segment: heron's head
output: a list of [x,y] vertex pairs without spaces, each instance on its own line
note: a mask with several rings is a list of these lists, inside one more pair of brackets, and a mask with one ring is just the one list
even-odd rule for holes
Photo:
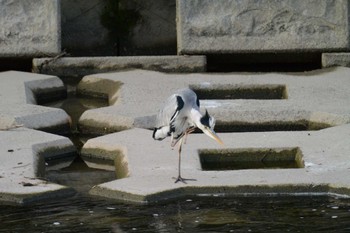
[[200,123],[196,126],[200,129],[208,136],[216,141],[220,144],[223,145],[223,144],[222,140],[218,137],[214,130],[215,124],[215,119],[209,115],[208,111],[206,109],[206,113],[200,119]]

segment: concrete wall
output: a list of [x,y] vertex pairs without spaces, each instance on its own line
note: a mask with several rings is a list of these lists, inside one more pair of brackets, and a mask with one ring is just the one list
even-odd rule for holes
[[175,0],[149,0],[145,1],[139,0],[119,0],[123,9],[131,9],[136,11],[140,14],[140,18],[136,26],[130,29],[130,36],[119,40],[113,35],[109,34],[108,29],[104,27],[101,23],[100,17],[108,4],[107,0],[92,0],[88,1],[84,0],[61,0],[62,12],[62,46],[75,55],[134,55],[165,54],[176,54],[176,37],[175,6]]
[[[112,35],[109,29],[101,23],[101,16],[108,6],[109,0],[33,0],[29,1],[13,0],[0,0],[0,70],[15,62],[11,60],[6,64],[1,59],[7,58],[26,58],[54,56],[60,53],[64,49],[72,56],[155,55],[195,54],[208,55],[208,62],[229,63],[279,62],[306,62],[314,64],[321,64],[321,53],[346,52],[350,51],[349,26],[349,0],[242,0],[238,1],[232,0],[120,0],[121,9],[135,11],[139,16],[137,23],[130,28],[130,34],[126,36]],[[222,54],[235,56],[228,59],[215,57]],[[242,59],[243,52],[246,56]]]
[[28,57],[49,56],[54,55],[61,52],[61,37],[60,33],[61,29],[60,20],[60,9],[59,0],[34,0],[26,1],[0,0],[0,58],[7,57],[24,58]]
[[240,1],[232,0],[177,0],[177,23],[178,53],[183,54],[206,54],[237,53],[284,52],[344,51],[349,49],[349,0],[343,0],[260,0],[244,0]]
[[96,50],[103,48],[108,41],[108,30],[101,25],[99,17],[105,5],[105,1],[97,0],[61,0],[62,28],[62,48],[66,49],[68,53],[85,53],[87,54],[92,53]]

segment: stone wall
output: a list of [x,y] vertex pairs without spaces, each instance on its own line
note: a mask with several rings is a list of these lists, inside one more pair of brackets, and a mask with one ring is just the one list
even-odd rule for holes
[[73,54],[78,53],[93,53],[93,49],[94,50],[102,49],[104,45],[108,42],[108,30],[101,25],[99,17],[102,11],[105,6],[105,1],[95,0],[88,0],[90,1],[82,0],[61,0],[62,20],[62,48],[66,49],[68,52]]
[[216,1],[208,0],[177,0],[177,31],[178,53],[182,54],[249,53],[272,52],[313,52],[349,50],[349,0],[343,0],[258,0],[220,0]]
[[[53,57],[65,50],[69,56],[124,56],[147,55],[207,55],[208,64],[216,63],[233,64],[240,64],[281,63],[310,63],[313,67],[321,67],[321,53],[347,52],[350,50],[349,27],[350,0],[186,0],[119,0],[121,12],[137,12],[136,23],[127,27],[127,33],[112,33],[114,23],[121,25],[136,15],[124,14],[122,18],[116,22],[110,22],[109,27],[100,20],[104,13],[116,14],[108,11],[109,4],[118,0],[33,0],[29,1],[13,0],[0,0],[0,69],[4,70],[13,67],[13,59],[24,58],[25,66],[32,57]],[[343,60],[340,65],[349,64],[347,54]]]
[[[101,22],[101,16],[108,6],[108,1],[94,0],[89,1],[81,0],[61,0],[62,12],[62,45],[67,51],[75,55],[125,55],[176,54],[176,41],[175,0],[149,0],[145,1],[139,0],[120,0],[120,10],[131,10],[135,11],[141,16],[134,27],[130,28],[130,32],[129,36],[111,34],[108,29]],[[113,14],[116,12],[109,12]]]
[[61,52],[61,36],[60,13],[60,9],[59,0],[36,0],[24,1],[0,0],[0,57],[12,57],[21,58],[26,57],[51,56]]

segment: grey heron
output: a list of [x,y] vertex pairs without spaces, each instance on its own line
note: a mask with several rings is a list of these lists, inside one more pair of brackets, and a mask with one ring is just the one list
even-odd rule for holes
[[178,165],[178,176],[175,182],[176,183],[180,181],[186,184],[186,180],[196,180],[194,179],[186,179],[181,177],[181,152],[184,137],[186,139],[187,135],[193,132],[197,128],[203,131],[206,135],[215,140],[220,144],[223,144],[222,140],[217,136],[214,130],[215,123],[215,119],[209,115],[207,109],[203,115],[200,111],[200,103],[195,92],[189,88],[185,88],[177,91],[167,99],[164,106],[159,111],[156,121],[156,126],[153,132],[153,138],[156,140],[162,140],[167,137],[171,137],[171,147],[173,147],[179,143],[178,156],[179,156]]

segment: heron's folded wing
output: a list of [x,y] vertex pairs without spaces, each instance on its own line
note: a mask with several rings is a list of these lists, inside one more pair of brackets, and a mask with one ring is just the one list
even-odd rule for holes
[[177,115],[179,110],[178,98],[182,98],[178,96],[174,94],[175,95],[170,96],[165,103],[162,109],[161,108],[157,116],[156,128],[157,127],[170,126],[171,121],[173,121]]

